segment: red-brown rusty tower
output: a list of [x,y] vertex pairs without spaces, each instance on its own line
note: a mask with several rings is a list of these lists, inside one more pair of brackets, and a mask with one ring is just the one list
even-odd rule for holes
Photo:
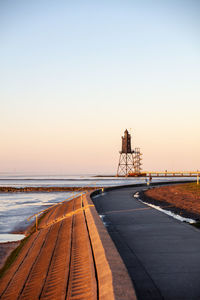
[[134,158],[133,154],[134,152],[131,148],[131,136],[128,131],[127,129],[126,129],[122,138],[122,150],[119,152],[120,154],[119,162],[117,172],[117,176],[128,176],[128,174],[134,172]]

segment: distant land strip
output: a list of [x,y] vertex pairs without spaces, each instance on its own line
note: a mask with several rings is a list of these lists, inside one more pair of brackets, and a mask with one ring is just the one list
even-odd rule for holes
[[[10,187],[2,186],[4,187],[0,187],[0,193],[2,192],[6,193],[11,192],[62,192],[75,191],[88,190],[92,190],[96,188],[94,186],[80,187],[77,186],[77,187],[41,187]],[[98,188],[100,188],[99,186]]]

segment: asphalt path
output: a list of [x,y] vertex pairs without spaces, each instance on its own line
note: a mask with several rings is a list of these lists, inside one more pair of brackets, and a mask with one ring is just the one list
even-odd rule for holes
[[129,187],[105,191],[105,193],[93,196],[92,198],[97,210],[100,215],[126,266],[136,291],[137,296],[139,300],[159,299],[182,300],[200,300],[200,231],[192,226],[177,220],[161,212],[142,203],[136,198],[132,197],[136,192],[145,188],[144,187]]

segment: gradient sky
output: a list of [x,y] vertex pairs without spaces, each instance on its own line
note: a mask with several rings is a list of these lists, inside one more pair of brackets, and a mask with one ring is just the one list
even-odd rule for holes
[[200,10],[200,1],[188,0],[146,0],[137,1],[131,0],[115,1],[19,0],[0,0],[0,99],[1,103],[0,132],[1,143],[0,154],[0,171],[17,171],[52,172],[72,174],[77,173],[116,173],[121,143],[121,136],[126,128],[131,130],[133,141],[133,147],[139,146],[143,154],[143,170],[200,170]]

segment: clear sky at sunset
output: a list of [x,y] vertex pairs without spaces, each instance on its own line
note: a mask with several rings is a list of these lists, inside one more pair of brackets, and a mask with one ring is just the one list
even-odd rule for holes
[[143,0],[139,1],[129,0],[74,1],[60,0],[0,0],[0,99],[1,103],[0,132],[1,143],[0,154],[0,171],[24,171],[68,173],[116,173],[121,143],[121,136],[126,128],[131,130],[133,141],[133,147],[139,146],[143,154],[143,170],[196,170],[200,168],[200,0]]

